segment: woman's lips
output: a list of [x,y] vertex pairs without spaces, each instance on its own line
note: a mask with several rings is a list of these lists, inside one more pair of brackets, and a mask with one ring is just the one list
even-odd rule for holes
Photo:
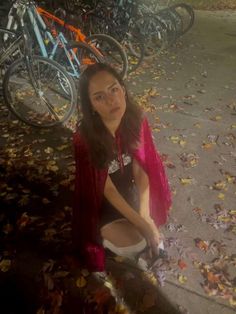
[[114,113],[120,109],[120,107],[116,107],[110,110],[111,115],[113,113]]

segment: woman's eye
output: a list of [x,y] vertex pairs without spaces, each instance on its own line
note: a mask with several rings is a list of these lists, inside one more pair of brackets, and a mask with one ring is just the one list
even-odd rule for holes
[[97,96],[95,97],[95,101],[101,101],[103,99],[102,95]]
[[113,87],[112,90],[112,92],[117,92],[118,91],[118,87]]

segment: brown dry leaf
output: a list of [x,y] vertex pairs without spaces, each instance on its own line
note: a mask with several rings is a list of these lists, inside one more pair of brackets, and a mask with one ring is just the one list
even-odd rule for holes
[[87,282],[87,281],[84,276],[80,276],[76,281],[76,285],[78,288],[82,288],[86,286]]
[[160,95],[156,89],[157,88],[152,87],[148,92],[148,95],[151,97],[159,96]]
[[65,150],[64,149],[68,148],[68,144],[66,144],[62,145],[55,148],[59,151]]
[[44,149],[44,151],[46,154],[50,154],[54,152],[54,149],[51,147],[46,147],[48,148]]
[[6,272],[9,271],[9,270],[11,266],[11,260],[7,259],[4,259],[0,261],[0,269],[2,272]]
[[203,143],[202,146],[202,148],[207,150],[208,149],[214,148],[213,147],[217,144],[213,143]]
[[196,123],[195,122],[194,127],[199,128],[201,128],[201,124],[200,123]]
[[216,275],[212,272],[208,272],[207,274],[207,278],[209,282],[214,283],[218,283],[220,281],[219,276],[220,275]]
[[219,182],[215,182],[213,186],[213,189],[218,190],[226,190],[226,182],[224,181],[217,181]]
[[213,121],[218,121],[222,119],[222,116],[218,115],[209,119]]
[[185,260],[178,260],[178,265],[182,270],[187,268],[187,264],[183,261]]
[[53,290],[54,286],[54,282],[50,274],[45,273],[43,274],[44,282],[45,285],[49,291],[52,290]]
[[201,250],[207,252],[209,247],[209,245],[208,241],[204,241],[200,239],[195,239],[195,241],[196,247],[197,247]]
[[156,295],[155,291],[151,291],[148,293],[144,294],[141,307],[142,307],[143,310],[147,310],[155,305],[156,301]]
[[30,224],[31,220],[27,213],[25,211],[21,216],[19,220],[18,218],[17,224],[19,229],[21,230],[29,224]]
[[46,198],[42,198],[42,203],[46,205],[52,202]]
[[46,166],[46,169],[53,172],[57,172],[59,169],[59,168],[56,164],[56,162],[52,160],[53,161],[49,161]]

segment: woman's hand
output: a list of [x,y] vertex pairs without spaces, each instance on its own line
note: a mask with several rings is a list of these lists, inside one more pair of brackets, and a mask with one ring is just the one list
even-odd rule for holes
[[155,231],[154,231],[152,226],[144,219],[142,218],[138,227],[140,232],[141,232],[145,239],[146,239],[148,247],[150,248],[149,252],[150,254],[150,258],[152,258],[154,256],[158,255],[158,245],[160,242],[160,236],[159,232],[157,228],[155,228]]

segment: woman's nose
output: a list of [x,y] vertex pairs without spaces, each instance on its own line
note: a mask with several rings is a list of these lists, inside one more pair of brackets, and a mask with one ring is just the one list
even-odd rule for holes
[[115,96],[112,94],[108,94],[107,97],[107,102],[110,106],[111,105],[113,104],[115,100]]

